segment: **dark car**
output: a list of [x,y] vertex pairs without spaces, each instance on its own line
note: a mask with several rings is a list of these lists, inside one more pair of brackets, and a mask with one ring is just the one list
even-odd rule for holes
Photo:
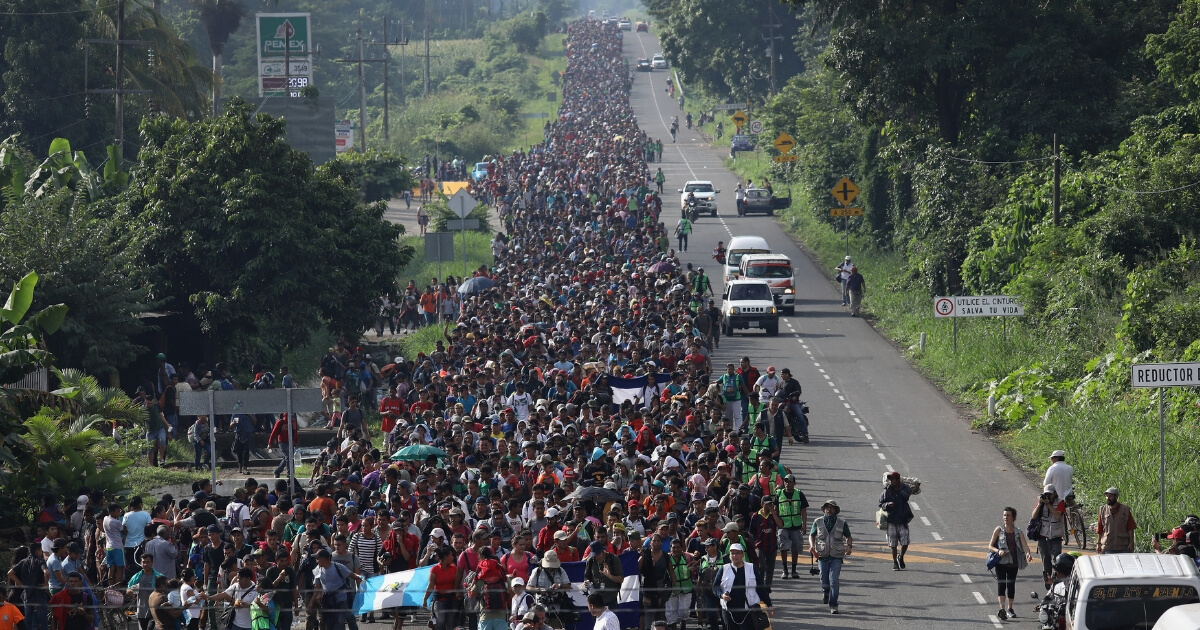
[[642,72],[648,72],[652,71],[651,60],[643,58],[638,58],[636,64],[636,70]]
[[636,32],[648,32],[648,23],[639,21],[636,25]]
[[731,153],[743,151],[754,151],[754,146],[753,141],[749,135],[741,134],[731,136]]

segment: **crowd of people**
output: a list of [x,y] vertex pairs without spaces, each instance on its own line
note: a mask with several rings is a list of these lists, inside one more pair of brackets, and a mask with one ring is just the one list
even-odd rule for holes
[[[22,604],[26,630],[92,630],[101,620],[99,608],[130,606],[142,629],[282,630],[296,624],[333,630],[386,619],[401,630],[413,611],[393,608],[356,615],[350,606],[359,583],[373,576],[430,566],[426,603],[436,630],[531,630],[572,627],[589,611],[608,630],[621,626],[615,613],[626,576],[622,556],[636,553],[641,628],[752,630],[773,613],[770,594],[777,580],[799,579],[802,570],[819,574],[825,603],[837,613],[842,560],[853,553],[853,536],[835,500],[824,501],[817,515],[782,459],[783,448],[808,438],[800,385],[785,368],[755,367],[750,358],[713,370],[712,302],[696,289],[697,272],[683,266],[670,245],[644,152],[649,143],[629,105],[630,82],[615,26],[586,20],[569,25],[561,111],[536,148],[495,159],[473,192],[493,205],[507,228],[493,241],[494,266],[474,270],[493,287],[456,299],[442,340],[432,353],[383,361],[342,346],[322,360],[322,386],[337,433],[314,462],[310,488],[248,479],[233,489],[198,481],[190,496],[118,503],[85,487],[65,505],[51,495],[38,519],[38,541],[19,553],[9,574],[9,599]],[[896,516],[888,534],[899,571],[907,544],[907,495],[895,488],[880,499]],[[572,602],[564,563],[583,561],[587,609]],[[361,407],[379,409],[383,436],[370,435]],[[421,446],[432,450],[411,459],[394,454]],[[173,432],[179,417],[163,420]]]

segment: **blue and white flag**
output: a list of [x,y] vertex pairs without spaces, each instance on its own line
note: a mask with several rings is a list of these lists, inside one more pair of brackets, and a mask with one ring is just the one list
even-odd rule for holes
[[658,374],[651,376],[643,376],[632,378],[623,378],[612,376],[608,376],[608,383],[613,391],[614,404],[619,405],[627,400],[633,401],[635,405],[645,408],[649,407],[652,400],[656,399],[672,380],[670,374]]
[[353,608],[357,615],[398,607],[424,607],[423,600],[429,585],[431,567],[422,567],[417,569],[385,574],[368,578],[362,582],[354,599]]
[[[618,597],[618,605],[613,611],[619,618],[622,628],[637,627],[641,610],[640,595],[640,577],[638,567],[638,553],[630,551],[618,556],[625,576]],[[563,562],[562,567],[566,572],[573,587],[569,594],[581,613],[581,621],[572,630],[590,630],[595,626],[595,621],[588,612],[586,597],[583,589],[585,561],[578,562]]]

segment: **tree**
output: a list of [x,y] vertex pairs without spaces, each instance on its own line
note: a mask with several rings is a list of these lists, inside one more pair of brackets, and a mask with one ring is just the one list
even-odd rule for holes
[[101,171],[92,170],[83,152],[73,152],[67,140],[59,138],[50,143],[50,156],[34,169],[31,156],[20,150],[15,137],[0,143],[0,180],[8,184],[4,188],[4,211],[0,216],[0,282],[15,282],[31,269],[40,275],[37,305],[63,303],[71,312],[59,329],[45,339],[60,360],[98,374],[111,373],[131,362],[143,349],[133,341],[147,329],[137,316],[157,304],[151,296],[150,271],[140,260],[142,233],[118,218],[102,213],[110,197],[122,191],[130,176],[117,168],[120,159],[115,146],[109,148],[109,157]]
[[353,174],[354,180],[363,201],[370,203],[389,200],[406,190],[411,190],[416,184],[414,177],[408,169],[407,158],[392,151],[370,149],[364,152],[355,151],[339,154],[337,159],[345,164]]
[[358,334],[370,323],[375,301],[384,295],[412,252],[397,245],[401,228],[383,219],[383,204],[362,205],[354,174],[339,160],[316,169],[306,154],[293,150],[284,139],[284,121],[256,113],[247,103],[235,98],[222,116],[203,121],[148,119],[142,126],[141,169],[121,202],[123,215],[149,229],[142,256],[147,265],[161,265],[162,277],[155,283],[157,294],[168,296],[168,309],[194,315],[199,329],[231,363],[275,360],[287,345],[304,343],[324,325],[339,333]]

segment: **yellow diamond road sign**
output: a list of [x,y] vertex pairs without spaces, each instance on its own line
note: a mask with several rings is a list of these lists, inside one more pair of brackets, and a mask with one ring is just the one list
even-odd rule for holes
[[735,124],[738,129],[741,129],[746,123],[749,120],[747,115],[743,111],[739,110],[733,114],[731,118]]
[[831,193],[843,206],[848,206],[856,197],[859,192],[858,188],[848,177],[843,177],[834,187]]
[[781,132],[774,141],[773,144],[780,153],[789,153],[795,146],[795,140],[785,132]]

